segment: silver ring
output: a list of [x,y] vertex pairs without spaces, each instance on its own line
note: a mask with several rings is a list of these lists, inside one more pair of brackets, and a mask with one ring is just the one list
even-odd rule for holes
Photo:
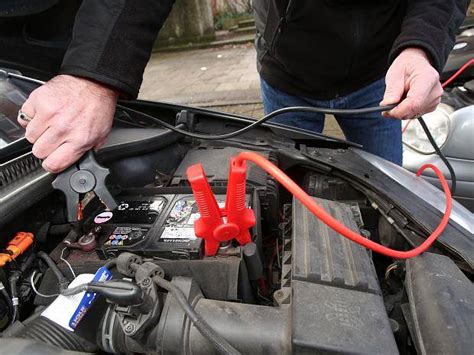
[[28,115],[29,114],[27,114],[20,110],[18,113],[18,119],[28,122],[32,121],[33,117]]

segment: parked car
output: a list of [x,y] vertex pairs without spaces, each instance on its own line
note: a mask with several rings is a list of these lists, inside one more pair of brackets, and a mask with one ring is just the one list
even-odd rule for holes
[[[446,88],[441,103],[434,112],[424,116],[425,121],[444,155],[445,155],[456,173],[457,183],[455,194],[456,199],[470,210],[474,212],[474,62],[470,67],[466,68],[456,80]],[[403,135],[404,150],[403,163],[404,167],[411,171],[416,172],[420,166],[426,163],[432,163],[442,168],[446,178],[450,179],[449,171],[435,152],[422,129],[420,123],[415,120],[408,123]],[[474,36],[472,22],[472,17],[466,20],[460,34],[457,38],[456,44],[449,58],[443,74],[441,80],[445,81],[465,64],[470,61],[474,61]],[[428,181],[440,186],[430,171],[424,173]]]
[[[19,300],[11,314],[8,295],[0,298],[0,326],[5,327],[14,316],[15,323],[3,331],[0,348],[7,353],[28,353],[34,347],[36,355],[69,350],[84,352],[175,352],[177,348],[188,348],[195,354],[214,353],[213,341],[185,317],[173,287],[165,290],[145,280],[148,275],[163,275],[182,291],[203,322],[244,354],[316,352],[331,349],[341,352],[375,353],[384,348],[384,353],[412,352],[417,348],[469,352],[473,345],[474,295],[469,277],[474,271],[474,227],[471,213],[455,202],[447,228],[429,252],[405,262],[368,253],[364,248],[347,240],[314,217],[270,175],[251,164],[247,181],[247,202],[257,217],[248,249],[236,242],[223,244],[215,256],[204,255],[206,241],[195,236],[192,223],[200,216],[185,173],[195,163],[202,163],[217,199],[223,203],[230,159],[244,151],[256,152],[281,168],[335,218],[384,246],[405,250],[423,241],[439,223],[446,204],[441,191],[404,169],[365,152],[344,141],[268,123],[236,138],[213,141],[190,139],[154,123],[144,112],[174,125],[178,115],[181,127],[202,134],[228,133],[251,123],[248,119],[222,116],[217,112],[153,102],[122,102],[109,141],[96,156],[111,173],[105,186],[103,172],[90,160],[56,177],[63,179],[54,185],[67,193],[68,200],[51,186],[55,177],[43,170],[25,140],[18,136],[16,113],[22,101],[39,82],[14,73],[0,72],[0,130],[4,144],[0,151],[0,234],[5,248],[12,248],[11,237],[35,239],[35,243],[21,256],[3,268],[0,279]],[[93,288],[109,302],[96,302],[89,312],[84,307],[79,316],[56,297],[73,278],[69,268],[89,281],[96,272],[105,273],[102,266],[117,267],[113,285]],[[94,180],[100,200],[89,193],[75,199],[66,187],[72,181],[87,181],[90,173],[100,171],[103,180]],[[102,206],[104,187],[112,194],[119,207],[111,211]],[[73,222],[79,200],[83,217],[81,225]]]

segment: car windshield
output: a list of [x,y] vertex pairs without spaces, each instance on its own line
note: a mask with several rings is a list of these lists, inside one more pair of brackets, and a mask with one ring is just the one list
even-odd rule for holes
[[0,150],[1,150],[24,137],[25,130],[17,123],[17,117],[18,111],[27,97],[27,96],[22,90],[12,83],[10,79],[6,78],[0,78]]

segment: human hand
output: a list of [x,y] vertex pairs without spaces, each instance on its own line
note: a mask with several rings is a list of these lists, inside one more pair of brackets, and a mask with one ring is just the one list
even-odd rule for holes
[[66,75],[58,75],[31,93],[27,101],[23,104],[21,111],[34,119],[28,122],[19,118],[18,121],[26,130],[25,136],[28,141],[34,144],[32,151],[35,156],[44,160],[42,165],[45,170],[54,173],[59,173],[77,161],[88,149],[101,147],[111,129],[118,93],[107,87],[88,79]]
[[410,119],[419,115],[433,111],[439,103],[443,92],[439,79],[439,74],[432,66],[427,55],[423,50],[416,48],[407,48],[401,52],[399,56],[394,60],[387,73],[385,78],[386,84],[386,90],[381,105],[386,105],[399,103],[395,108],[388,112],[382,113],[386,117],[391,117],[401,119]]

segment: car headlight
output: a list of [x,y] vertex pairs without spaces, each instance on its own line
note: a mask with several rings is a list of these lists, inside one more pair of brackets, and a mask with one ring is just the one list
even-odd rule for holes
[[[431,113],[423,115],[425,122],[437,144],[441,148],[446,142],[449,134],[450,124],[450,114],[455,111],[451,106],[441,103],[437,106],[436,110]],[[423,130],[423,129],[418,120],[411,120],[413,121],[408,121],[404,124],[406,128],[403,134],[403,143],[415,150],[423,154],[433,154],[435,151]]]

